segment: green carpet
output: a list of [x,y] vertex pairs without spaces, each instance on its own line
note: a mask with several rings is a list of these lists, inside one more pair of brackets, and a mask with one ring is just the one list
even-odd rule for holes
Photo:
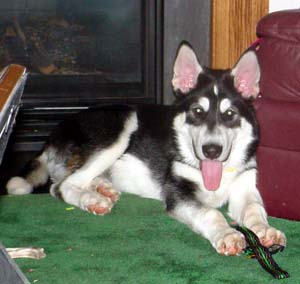
[[165,284],[228,283],[232,284],[275,283],[300,283],[300,241],[300,223],[271,218],[270,223],[284,231],[288,239],[288,246],[284,252],[276,255],[275,259],[282,267],[290,273],[291,278],[284,280],[276,280],[259,266],[256,260],[248,259],[244,256],[236,257],[227,257],[218,255],[206,240],[196,235],[183,225],[165,215],[161,203],[155,200],[145,199],[126,194],[122,195],[120,200],[110,215],[104,217],[91,215],[78,209],[66,210],[70,206],[45,194],[15,197],[5,196],[0,198],[0,239],[6,247],[32,246],[45,248],[47,257],[41,260],[21,259],[15,260],[30,282],[39,284],[46,283],[64,284],[73,283],[96,283]]

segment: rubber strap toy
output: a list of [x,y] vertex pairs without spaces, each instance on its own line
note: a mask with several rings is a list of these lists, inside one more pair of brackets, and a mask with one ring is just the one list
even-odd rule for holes
[[244,236],[248,246],[244,249],[244,253],[250,258],[256,258],[262,267],[268,272],[276,279],[284,279],[290,277],[287,271],[282,270],[274,260],[272,256],[275,253],[283,251],[284,246],[275,244],[268,248],[264,246],[260,243],[259,238],[250,230],[245,227],[235,226],[235,230],[236,229],[241,232]]

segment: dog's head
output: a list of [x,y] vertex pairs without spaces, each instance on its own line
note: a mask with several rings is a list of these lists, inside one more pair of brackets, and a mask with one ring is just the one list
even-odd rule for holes
[[189,44],[183,43],[178,50],[174,65],[174,72],[172,84],[177,99],[175,103],[178,113],[174,122],[178,139],[179,149],[186,162],[201,168],[203,178],[205,186],[208,190],[215,190],[219,187],[224,166],[238,167],[247,162],[254,156],[258,138],[256,121],[252,105],[252,101],[257,97],[259,90],[260,69],[256,55],[254,51],[248,51],[244,53],[232,69],[224,70],[214,70],[200,65],[193,49]]

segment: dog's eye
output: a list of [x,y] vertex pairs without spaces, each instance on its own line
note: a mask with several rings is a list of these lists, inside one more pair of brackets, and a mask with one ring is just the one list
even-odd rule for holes
[[223,114],[225,115],[227,119],[232,119],[236,113],[233,109],[229,109]]
[[230,107],[223,113],[221,113],[221,121],[227,126],[231,127],[235,127],[240,125],[240,118],[239,114],[238,109],[236,109],[232,107]]
[[204,113],[204,109],[200,106],[196,106],[198,107],[193,108],[193,112],[196,116],[201,115]]

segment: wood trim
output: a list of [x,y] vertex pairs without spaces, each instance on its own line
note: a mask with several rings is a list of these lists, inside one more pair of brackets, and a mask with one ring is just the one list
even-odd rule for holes
[[256,24],[262,17],[268,13],[269,5],[269,0],[212,0],[211,38],[211,66],[214,68],[218,68],[223,69],[232,67],[238,59],[239,57],[245,50],[256,38]]

